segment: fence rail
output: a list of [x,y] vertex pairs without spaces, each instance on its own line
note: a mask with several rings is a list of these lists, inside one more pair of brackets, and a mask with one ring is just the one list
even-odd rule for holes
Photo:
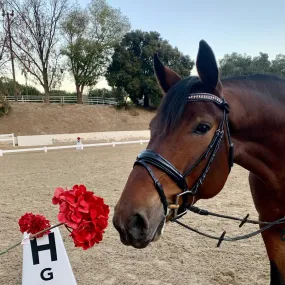
[[0,142],[6,142],[11,141],[14,147],[15,147],[15,138],[14,133],[10,134],[0,134]]
[[107,146],[111,146],[115,147],[117,145],[137,144],[141,144],[149,142],[149,140],[140,140],[136,141],[131,141],[115,142],[105,143],[85,144],[68,145],[62,146],[57,146],[45,147],[47,146],[35,148],[18,149],[0,150],[0,156],[2,156],[5,154],[14,153],[29,152],[44,151],[45,153],[49,151],[50,150],[69,149],[79,149],[83,150],[84,148],[93,147]]
[[[83,104],[92,105],[117,105],[117,102],[116,98],[112,98],[94,97],[88,97],[87,99],[83,101]],[[51,96],[49,97],[50,103],[69,104],[76,104],[77,102],[77,98],[78,97],[69,95],[67,96]],[[44,96],[38,95],[23,95],[19,97],[18,98],[18,102],[41,103],[45,102],[44,101]],[[15,102],[15,97],[13,96],[6,96],[6,99],[11,102]]]

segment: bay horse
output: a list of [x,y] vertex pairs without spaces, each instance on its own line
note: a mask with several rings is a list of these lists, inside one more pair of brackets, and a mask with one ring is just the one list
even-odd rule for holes
[[[115,207],[113,224],[119,233],[122,243],[137,248],[144,248],[161,237],[165,224],[174,217],[178,218],[199,200],[212,198],[220,192],[228,178],[233,162],[249,171],[249,183],[254,203],[260,221],[271,222],[284,217],[285,209],[285,80],[273,75],[255,75],[221,78],[214,53],[206,41],[200,40],[196,63],[198,76],[191,76],[182,79],[178,74],[163,64],[156,53],[154,57],[154,69],[156,77],[163,94],[163,99],[150,125],[150,140],[146,149],[138,155],[120,198]],[[280,237],[285,226],[278,224],[262,232],[262,236],[270,263],[270,271],[271,285],[285,285],[285,242]],[[265,225],[260,224],[260,230]]]

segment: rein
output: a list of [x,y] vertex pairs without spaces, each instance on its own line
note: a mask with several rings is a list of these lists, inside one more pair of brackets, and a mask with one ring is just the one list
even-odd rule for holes
[[[215,103],[223,112],[223,117],[210,143],[204,152],[184,173],[180,173],[173,164],[157,153],[151,150],[147,149],[143,151],[138,155],[134,165],[138,165],[142,166],[146,169],[153,181],[163,206],[166,218],[168,217],[167,213],[169,208],[173,212],[173,216],[170,220],[192,231],[209,238],[218,240],[217,248],[221,245],[222,241],[234,241],[249,238],[258,234],[276,225],[285,223],[285,217],[272,222],[265,222],[250,220],[248,220],[248,215],[243,219],[214,213],[201,209],[189,204],[189,197],[192,196],[194,198],[198,191],[200,186],[202,185],[215,158],[225,133],[223,129],[226,129],[226,133],[229,146],[229,173],[233,165],[234,153],[234,146],[231,139],[228,121],[229,107],[226,101],[212,94],[206,93],[193,93],[188,96],[187,102],[202,102],[200,101]],[[234,220],[241,221],[240,227],[246,223],[265,225],[264,227],[256,231],[246,235],[233,237],[225,237],[226,231],[223,232],[221,236],[215,236],[201,232],[177,220],[189,211],[202,215],[207,215]],[[175,204],[169,205],[162,186],[161,184],[148,164],[150,164],[165,172],[177,185],[182,191],[180,194],[176,195],[176,199]],[[200,176],[191,188],[188,187],[186,178],[200,162],[208,158],[208,161]],[[285,229],[281,231],[281,241],[285,240]],[[179,205],[180,196],[182,199],[182,205]]]
[[[243,235],[232,237],[225,237],[226,231],[225,231],[219,236],[214,236],[200,231],[181,222],[176,218],[170,219],[170,221],[175,222],[185,228],[203,236],[206,237],[213,239],[218,240],[217,247],[220,247],[222,241],[234,241],[246,239],[255,236],[276,225],[283,224],[285,223],[285,218],[281,218],[276,220],[272,222],[268,222],[253,220],[248,219],[249,215],[248,213],[243,219],[239,218],[215,213],[190,205],[188,208],[188,210],[194,213],[201,215],[206,215],[218,217],[232,220],[241,221],[240,225],[239,226],[240,228],[246,223],[264,225],[266,225],[265,226],[258,230],[245,235]],[[280,239],[285,242],[285,229],[283,229],[280,234]]]

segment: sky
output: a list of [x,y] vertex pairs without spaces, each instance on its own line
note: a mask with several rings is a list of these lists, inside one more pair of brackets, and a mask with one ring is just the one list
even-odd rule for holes
[[[156,31],[160,33],[163,39],[167,39],[172,46],[176,46],[182,52],[189,55],[192,59],[196,60],[199,42],[202,38],[212,47],[217,59],[221,58],[227,53],[237,52],[243,54],[245,53],[252,56],[257,56],[261,51],[269,54],[270,60],[280,53],[285,53],[285,0],[172,0],[106,0],[112,7],[119,8],[129,19],[133,29],[140,29],[144,31]],[[74,86],[72,82],[65,80],[61,88],[70,91],[74,91]],[[89,0],[77,0],[80,5],[85,6],[91,1]],[[106,86],[105,79],[97,84],[98,89]],[[196,74],[195,68],[191,74]]]

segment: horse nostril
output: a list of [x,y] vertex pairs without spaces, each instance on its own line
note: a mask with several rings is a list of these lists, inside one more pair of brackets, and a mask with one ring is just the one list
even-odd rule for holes
[[135,214],[134,217],[134,225],[139,228],[144,229],[148,228],[147,227],[147,222],[145,218],[144,216],[143,218],[143,216],[139,214]]
[[137,213],[138,214],[133,215],[130,221],[130,223],[129,232],[134,239],[138,239],[144,235],[148,228],[148,222],[145,216]]

